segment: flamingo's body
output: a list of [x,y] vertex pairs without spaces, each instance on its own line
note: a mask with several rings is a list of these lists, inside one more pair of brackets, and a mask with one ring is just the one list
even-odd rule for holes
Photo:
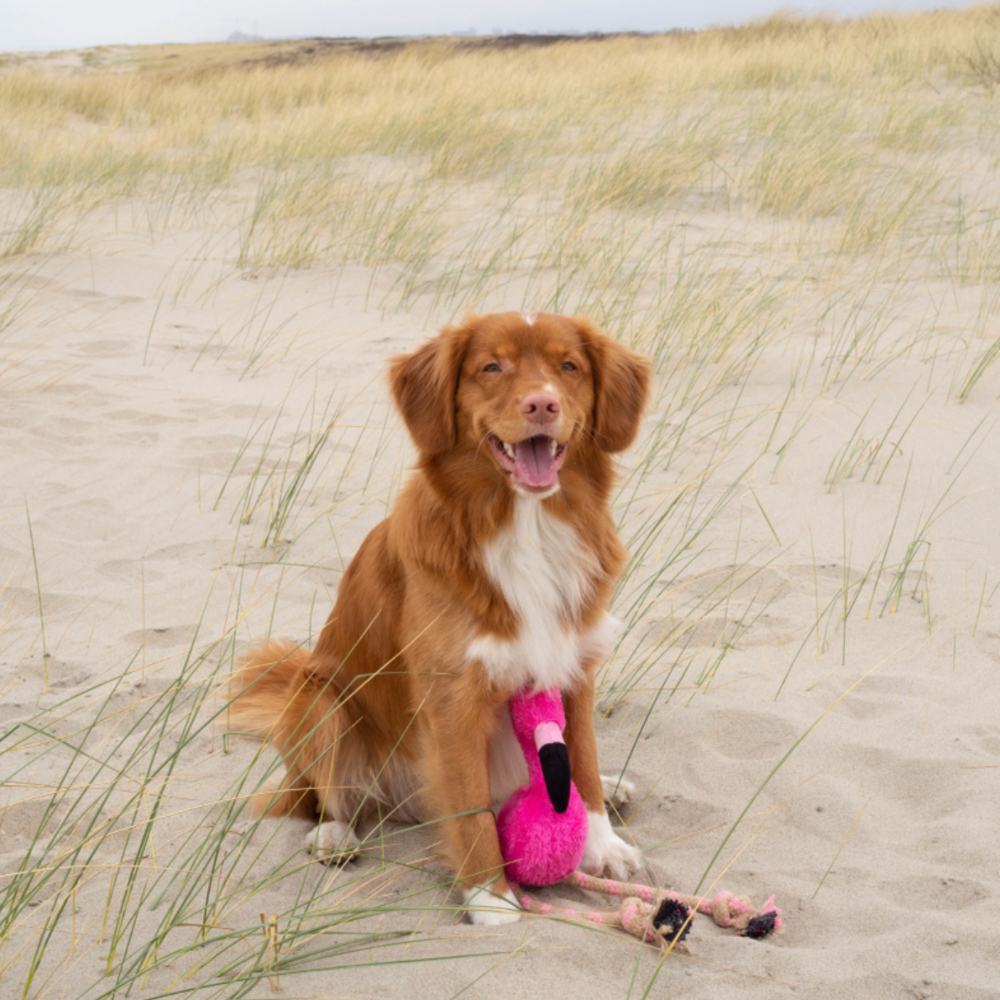
[[527,762],[530,783],[512,794],[497,816],[497,830],[508,877],[519,885],[544,886],[560,882],[577,869],[583,856],[588,827],[585,805],[571,779],[568,754],[562,736],[565,717],[558,688],[540,692],[521,691],[510,700],[510,708],[513,730]]

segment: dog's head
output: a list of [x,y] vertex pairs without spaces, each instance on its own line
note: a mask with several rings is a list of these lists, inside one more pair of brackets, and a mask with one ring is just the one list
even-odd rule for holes
[[461,326],[447,328],[412,354],[395,358],[390,372],[394,398],[421,453],[428,457],[459,449],[483,455],[517,492],[545,496],[557,491],[559,471],[573,450],[587,443],[608,454],[628,448],[637,433],[649,386],[649,362],[610,338],[584,318],[510,312],[481,317],[470,315]]

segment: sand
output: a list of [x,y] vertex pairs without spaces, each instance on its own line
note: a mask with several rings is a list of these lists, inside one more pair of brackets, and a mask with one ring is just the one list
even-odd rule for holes
[[[366,830],[368,852],[343,870],[320,867],[298,849],[305,825],[219,817],[274,761],[267,747],[212,724],[211,686],[244,644],[267,633],[307,641],[326,617],[346,562],[389,507],[414,454],[383,382],[388,357],[414,347],[460,308],[382,312],[378,293],[393,277],[358,266],[248,275],[233,268],[233,248],[193,229],[152,240],[104,221],[81,249],[9,262],[24,310],[4,335],[0,385],[0,777],[0,891],[8,887],[1,997],[105,997],[123,979],[134,996],[272,996],[258,915],[280,913],[283,952],[278,967],[281,997],[637,997],[1000,998],[1000,948],[997,943],[1000,617],[994,374],[959,404],[955,386],[969,365],[941,348],[980,322],[977,291],[915,277],[896,298],[882,340],[908,337],[932,313],[936,348],[865,358],[851,376],[825,383],[819,361],[786,410],[791,356],[828,356],[832,334],[807,311],[788,309],[783,337],[764,346],[742,382],[718,385],[706,430],[682,427],[683,406],[657,399],[636,450],[622,457],[621,530],[640,560],[614,607],[630,628],[605,678],[598,732],[603,769],[625,771],[638,793],[622,817],[648,863],[640,878],[684,891],[733,891],[760,903],[773,893],[787,919],[783,935],[755,943],[696,918],[686,955],[661,956],[618,934],[533,918],[490,930],[466,925],[434,852],[434,828]],[[834,489],[824,480],[862,417],[866,442]],[[279,513],[303,456],[318,441],[318,456],[283,523]],[[132,965],[173,908],[180,912],[154,960]],[[644,547],[643,518],[681,497]],[[706,239],[731,223],[723,211],[695,219]],[[553,887],[538,896],[583,905],[580,892]],[[70,897],[64,876],[72,864],[87,875]],[[912,542],[913,555],[893,599],[898,568]],[[641,489],[626,476],[645,461]],[[681,457],[668,463],[657,436]],[[683,491],[708,468],[699,491]],[[158,768],[179,747],[171,772]],[[211,950],[228,933],[229,952]]]

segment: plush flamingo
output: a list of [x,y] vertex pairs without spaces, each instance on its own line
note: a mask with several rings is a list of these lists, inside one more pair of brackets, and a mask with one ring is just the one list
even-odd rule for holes
[[511,699],[510,708],[513,730],[527,762],[530,783],[516,790],[503,806],[497,818],[497,829],[508,876],[518,885],[547,886],[563,880],[577,869],[583,856],[587,830],[586,808],[571,778],[569,756],[562,734],[565,724],[565,716],[558,688],[536,693],[526,688]]
[[686,895],[642,885],[602,879],[576,871],[583,855],[587,831],[586,809],[571,778],[568,752],[562,734],[566,721],[559,692],[555,688],[535,694],[525,688],[509,701],[513,730],[528,764],[529,784],[518,789],[505,803],[497,818],[497,830],[508,877],[520,886],[548,886],[565,880],[568,885],[616,898],[618,905],[610,910],[572,910],[540,902],[521,892],[517,899],[525,911],[620,928],[643,940],[658,945],[668,952],[678,948],[688,950],[684,943],[694,911],[710,915],[719,926],[730,928],[751,939],[760,939],[783,929],[783,917],[772,895],[758,912],[747,899],[719,891],[713,898]]

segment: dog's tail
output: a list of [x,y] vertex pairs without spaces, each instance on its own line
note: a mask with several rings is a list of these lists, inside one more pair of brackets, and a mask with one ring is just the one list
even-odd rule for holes
[[239,664],[229,680],[229,697],[235,699],[229,709],[230,728],[246,733],[271,738],[279,737],[288,723],[282,718],[290,710],[294,692],[295,680],[309,659],[310,651],[290,641],[268,639],[257,644],[241,657]]
[[229,680],[230,706],[228,720],[230,730],[265,737],[274,743],[285,764],[286,772],[280,782],[264,787],[253,795],[251,801],[254,812],[271,816],[293,815],[314,819],[321,807],[316,788],[316,775],[312,774],[316,760],[313,737],[331,737],[316,730],[334,725],[336,692],[329,683],[318,691],[306,668],[311,651],[288,640],[264,640],[246,653]]

